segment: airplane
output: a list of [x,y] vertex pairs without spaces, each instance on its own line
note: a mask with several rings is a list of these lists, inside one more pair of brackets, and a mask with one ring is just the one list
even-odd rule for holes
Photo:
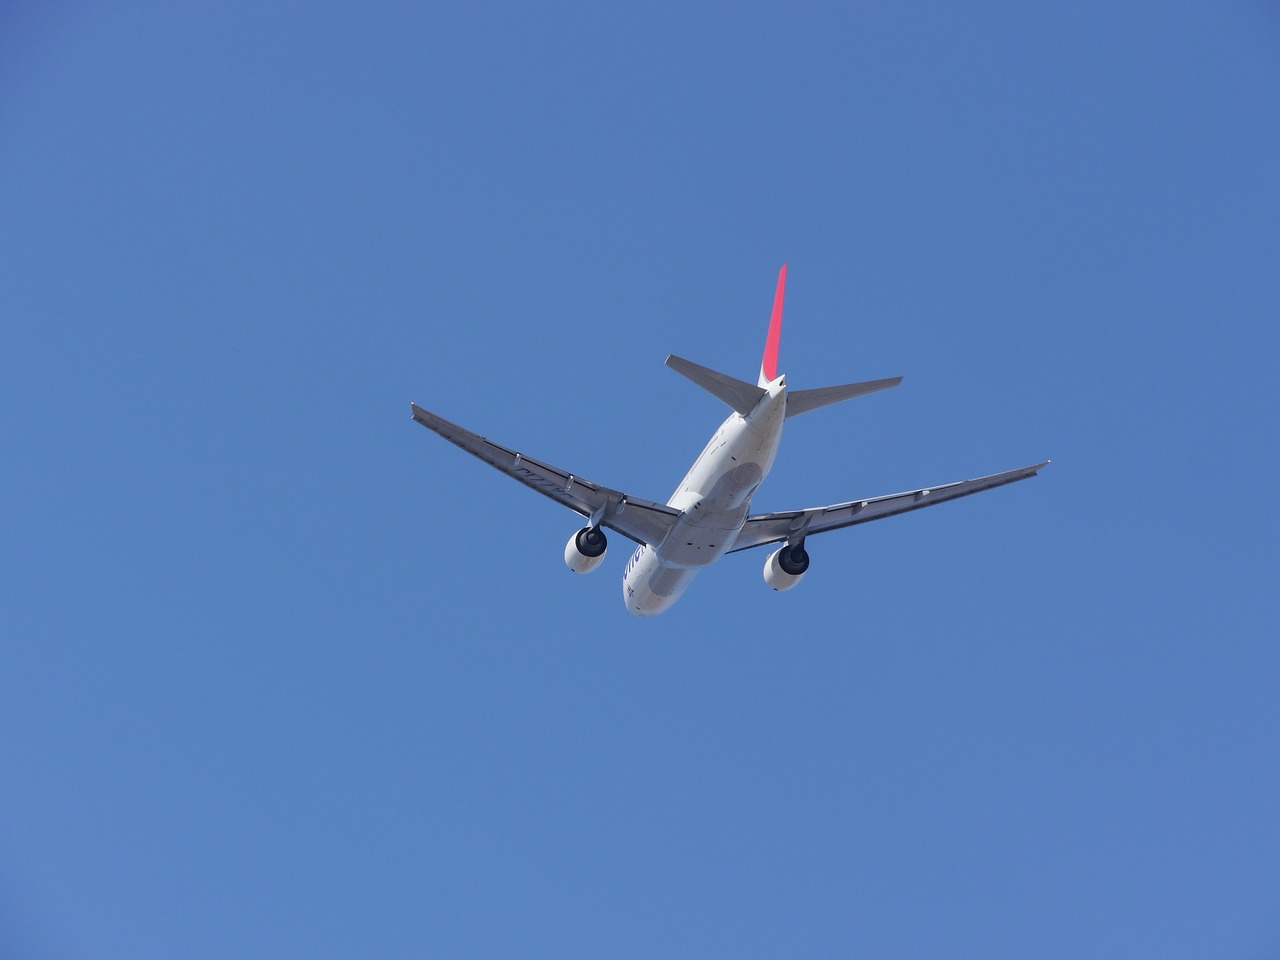
[[787,270],[785,263],[780,271],[760,373],[756,386],[670,354],[664,363],[728,405],[732,410],[665,505],[599,484],[496,443],[411,403],[413,419],[496,469],[581,515],[588,522],[567,541],[563,557],[570,570],[581,575],[596,570],[606,557],[607,541],[603,526],[639,544],[625,566],[622,594],[627,611],[638,617],[652,617],[672,608],[700,571],[727,554],[778,543],[764,564],[764,582],[775,591],[788,591],[800,583],[811,562],[805,548],[807,537],[924,508],[1036,476],[1050,461],[976,479],[811,508],[751,515],[751,499],[774,464],[785,420],[839,402],[898,386],[902,377],[805,390],[789,390],[778,364]]

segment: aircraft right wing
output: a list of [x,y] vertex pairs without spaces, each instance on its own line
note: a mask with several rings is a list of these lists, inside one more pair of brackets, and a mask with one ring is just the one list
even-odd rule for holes
[[679,518],[679,512],[668,506],[629,496],[500,445],[415,405],[411,405],[414,420],[496,469],[579,514],[642,544],[660,545]]
[[981,478],[896,494],[795,511],[755,515],[748,518],[729,552],[735,552],[767,544],[785,541],[794,537],[811,535],[867,522],[946,502],[1035,476],[1049,461],[1035,465]]

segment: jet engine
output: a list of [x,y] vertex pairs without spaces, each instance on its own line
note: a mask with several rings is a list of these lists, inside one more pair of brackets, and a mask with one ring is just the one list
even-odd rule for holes
[[603,531],[597,527],[587,527],[576,532],[566,544],[564,556],[565,562],[571,571],[581,574],[589,573],[598,568],[603,561],[607,548],[607,539]]
[[809,566],[809,557],[802,545],[792,546],[788,543],[770,555],[765,564],[763,574],[764,580],[769,587],[776,591],[786,591],[799,584]]

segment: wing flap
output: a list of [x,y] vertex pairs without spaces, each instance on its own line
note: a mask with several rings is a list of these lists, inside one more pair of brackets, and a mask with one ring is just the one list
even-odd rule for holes
[[663,541],[678,518],[679,512],[665,505],[627,495],[620,491],[606,487],[496,443],[430,412],[412,403],[413,420],[503,473],[589,519],[599,513],[600,524],[638,543],[658,545]]
[[755,515],[748,518],[729,553],[772,543],[784,541],[800,532],[807,536],[888,517],[939,504],[1036,476],[1049,460],[1039,464],[985,477],[862,500],[855,500],[827,506],[787,512]]

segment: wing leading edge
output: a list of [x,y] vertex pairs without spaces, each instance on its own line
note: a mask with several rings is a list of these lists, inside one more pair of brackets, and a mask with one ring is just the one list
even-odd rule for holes
[[807,536],[888,517],[946,502],[1036,476],[1049,460],[1036,465],[985,477],[890,495],[795,511],[755,515],[749,517],[729,552],[735,552],[800,536]]
[[668,506],[626,495],[500,445],[415,405],[411,405],[414,420],[494,468],[585,517],[598,519],[599,523],[638,543],[657,545],[663,541],[679,517],[678,512]]

